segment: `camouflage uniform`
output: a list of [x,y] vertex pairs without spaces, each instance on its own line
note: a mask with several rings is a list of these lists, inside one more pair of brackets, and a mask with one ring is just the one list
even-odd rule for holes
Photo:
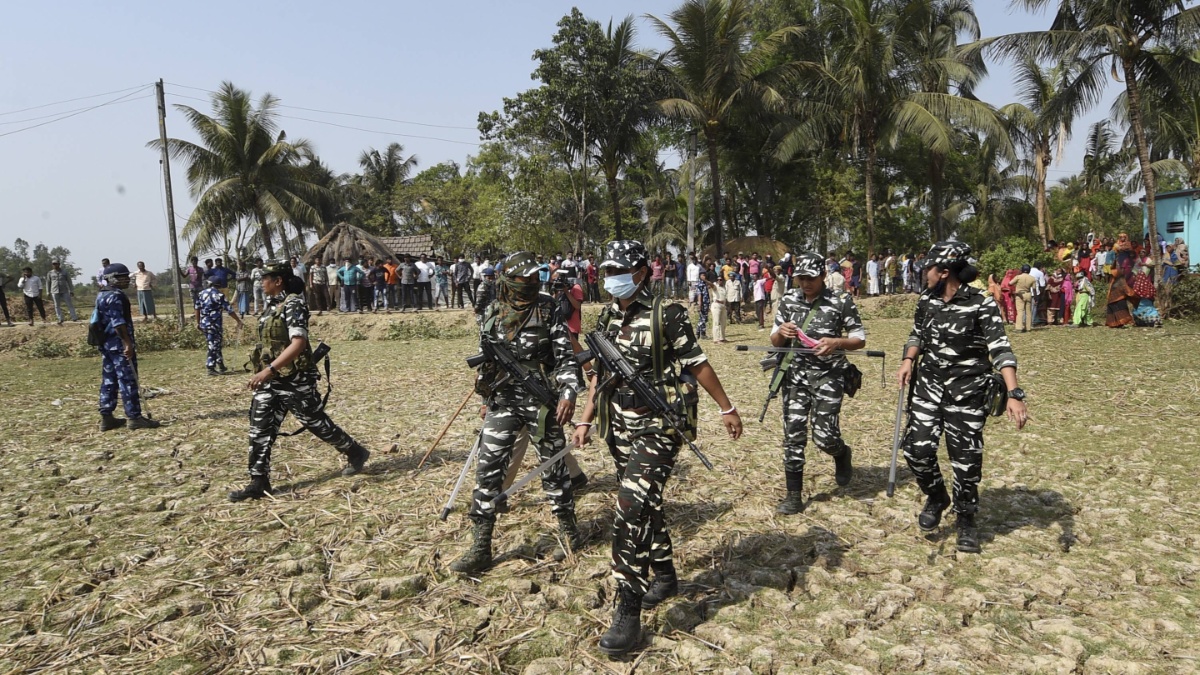
[[[290,411],[299,423],[318,437],[352,459],[360,451],[365,452],[358,443],[332,421],[324,411],[317,386],[318,376],[314,362],[303,368],[294,362],[288,367],[284,367],[279,375],[265,382],[254,394],[250,410],[249,454],[248,467],[251,478],[266,479],[269,475],[272,448],[286,414]],[[270,338],[263,334],[264,328],[275,314],[280,315],[286,325],[288,338],[308,337],[309,311],[302,296],[295,294],[269,298],[259,322],[259,341]],[[277,356],[286,345],[270,345],[273,354]]]
[[199,327],[206,337],[207,348],[206,367],[211,370],[218,368],[222,371],[226,370],[223,358],[223,315],[233,311],[228,301],[220,291],[210,286],[200,292],[197,299],[196,306],[200,313]]
[[[953,500],[957,514],[971,516],[978,510],[978,485],[981,479],[984,423],[987,415],[986,385],[990,372],[1017,365],[997,304],[978,289],[963,284],[948,303],[932,289],[923,292],[918,302],[912,331],[905,350],[918,347],[921,357],[919,368],[915,371],[904,449],[905,458],[921,490],[930,497],[946,493],[937,457],[937,448],[944,432],[954,475]],[[970,252],[964,244],[937,244],[927,260],[936,263],[945,259],[946,255],[935,255],[939,247],[953,248],[952,253],[965,258]]]
[[[469,517],[476,523],[496,521],[496,504],[518,435],[526,427],[542,461],[549,459],[565,448],[566,441],[562,426],[555,420],[555,410],[548,408],[511,379],[486,398],[487,412],[482,427],[476,486]],[[557,303],[549,295],[540,294],[536,307],[513,341],[507,343],[502,328],[493,319],[497,310],[495,302],[485,312],[480,339],[503,343],[527,368],[547,373],[558,386],[560,400],[574,400],[581,386],[579,373],[565,324],[557,318]],[[570,478],[565,464],[561,459],[541,475],[542,485],[556,515],[574,513]]]
[[[598,414],[611,416],[611,431],[615,444],[611,447],[620,481],[613,530],[612,570],[617,586],[641,597],[648,589],[651,568],[658,574],[674,573],[672,543],[664,522],[663,493],[683,440],[674,432],[665,430],[661,418],[651,416],[629,388],[619,387],[596,403],[607,407]],[[598,329],[613,334],[614,344],[634,368],[650,375],[651,380],[664,386],[670,400],[679,370],[704,364],[707,358],[695,336],[685,308],[673,303],[662,306],[662,331],[664,362],[671,365],[658,378],[651,372],[653,335],[652,320],[654,298],[643,285],[624,313],[615,300],[604,312]]]
[[102,416],[111,415],[116,408],[119,392],[128,419],[136,419],[142,415],[135,363],[125,356],[123,343],[117,331],[118,326],[125,325],[132,341],[135,339],[129,299],[120,290],[110,286],[101,288],[96,300],[95,319],[104,326],[104,343],[99,347],[102,360],[102,375],[99,396],[99,411]]
[[696,329],[697,337],[700,339],[707,337],[707,328],[709,313],[710,296],[707,281],[703,278],[695,283],[695,294],[698,300],[698,320]]
[[[805,454],[810,414],[812,418],[812,438],[815,445],[826,454],[837,457],[848,448],[841,437],[839,421],[844,392],[844,376],[849,363],[844,356],[819,357],[806,354],[796,354],[788,371],[783,385],[784,467],[786,472],[803,472],[806,463]],[[843,291],[823,289],[815,302],[809,304],[800,288],[793,288],[784,295],[776,312],[772,335],[785,323],[792,322],[798,327],[809,321],[804,333],[814,339],[844,337],[866,339],[866,332],[857,308],[851,296]],[[817,313],[808,319],[809,312]]]

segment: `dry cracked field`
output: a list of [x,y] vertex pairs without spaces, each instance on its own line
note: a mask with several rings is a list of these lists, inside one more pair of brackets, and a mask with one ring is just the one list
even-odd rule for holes
[[[830,459],[813,453],[806,488],[813,502],[803,516],[777,517],[773,508],[783,493],[778,402],[763,425],[756,422],[766,384],[755,357],[705,345],[748,426],[738,443],[720,438],[716,405],[702,402],[703,446],[717,468],[710,473],[685,451],[667,491],[667,517],[675,539],[684,594],[645,616],[644,648],[622,661],[609,661],[594,646],[610,617],[609,534],[614,478],[603,451],[594,445],[578,455],[592,479],[578,507],[591,544],[564,564],[537,557],[554,522],[536,487],[522,493],[496,529],[501,562],[479,581],[459,579],[446,566],[469,544],[463,497],[448,523],[437,519],[479,422],[464,411],[421,472],[416,463],[473,381],[462,360],[474,351],[461,314],[430,319],[393,318],[392,337],[427,334],[427,338],[385,340],[385,318],[317,319],[313,330],[335,346],[332,417],[374,451],[367,474],[343,479],[338,455],[308,434],[281,440],[275,450],[277,497],[257,503],[231,505],[225,494],[245,482],[246,376],[205,378],[201,351],[164,351],[142,355],[143,385],[164,390],[148,407],[165,425],[157,431],[96,432],[97,358],[33,359],[17,348],[0,356],[0,671],[19,673],[367,672],[608,673],[851,673],[906,672],[1185,673],[1200,669],[1197,635],[1200,612],[1200,397],[1200,340],[1189,325],[1159,331],[1047,330],[1013,338],[1034,419],[1022,433],[997,420],[989,422],[981,514],[984,554],[957,555],[949,527],[927,537],[914,526],[921,499],[905,470],[895,498],[884,496],[895,396],[879,384],[879,361],[867,362],[864,390],[844,407],[843,430],[856,455],[857,473],[849,489],[834,487]],[[889,378],[908,325],[902,319],[868,319],[871,348],[889,350]],[[762,343],[764,334],[749,326],[734,326],[731,340]],[[227,361],[240,363],[241,349],[229,349]]]

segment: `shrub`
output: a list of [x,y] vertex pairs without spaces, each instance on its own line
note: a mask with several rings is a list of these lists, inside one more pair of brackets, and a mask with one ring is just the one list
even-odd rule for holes
[[349,341],[362,341],[367,339],[367,336],[355,327],[351,326],[347,328],[345,335],[345,339]]
[[408,321],[388,323],[385,339],[392,340],[435,339],[454,339],[468,337],[476,334],[472,327],[460,325],[441,326],[423,317]]
[[1182,276],[1178,283],[1174,284],[1170,292],[1170,308],[1168,312],[1168,317],[1189,320],[1200,320],[1200,275],[1191,274]]
[[1053,255],[1043,250],[1042,246],[1022,237],[1011,237],[978,255],[977,265],[982,279],[986,280],[989,275],[994,275],[999,282],[1008,269],[1019,269],[1024,265],[1043,264],[1049,271],[1056,263]]
[[73,355],[72,345],[56,340],[49,339],[43,336],[39,336],[21,346],[21,351],[31,358],[65,358]]

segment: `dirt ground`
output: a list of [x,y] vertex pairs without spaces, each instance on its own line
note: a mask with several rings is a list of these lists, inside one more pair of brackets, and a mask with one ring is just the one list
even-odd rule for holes
[[[1200,423],[1200,340],[1193,325],[1156,330],[1051,329],[1013,337],[1033,420],[1022,433],[1000,419],[988,422],[980,524],[986,541],[981,556],[955,553],[951,517],[935,535],[920,534],[914,520],[923,500],[905,469],[894,499],[884,495],[896,399],[892,386],[881,386],[879,361],[863,359],[864,389],[843,409],[843,434],[855,450],[856,476],[847,489],[834,486],[832,461],[810,447],[806,513],[786,518],[773,513],[783,488],[779,404],[758,424],[766,380],[754,356],[706,343],[707,352],[747,423],[747,435],[736,442],[721,437],[717,405],[701,399],[702,446],[717,468],[709,473],[685,450],[668,488],[666,511],[683,583],[682,595],[643,615],[644,646],[624,660],[610,661],[595,646],[610,617],[609,538],[615,481],[607,453],[594,444],[577,454],[591,480],[577,506],[589,545],[562,564],[541,556],[555,524],[536,484],[522,492],[496,528],[500,562],[478,580],[460,579],[446,568],[470,543],[465,494],[446,523],[437,519],[480,423],[468,404],[422,470],[416,463],[471,389],[472,375],[462,360],[475,352],[468,313],[446,312],[399,317],[314,317],[313,333],[334,346],[331,417],[374,452],[366,474],[344,479],[338,454],[308,434],[281,439],[274,450],[275,498],[233,505],[225,495],[245,482],[248,376],[205,377],[202,351],[178,349],[143,354],[140,368],[160,430],[97,432],[95,410],[99,363],[95,356],[36,360],[22,345],[37,336],[79,342],[83,326],[0,328],[0,581],[0,671],[19,673],[417,672],[556,673],[855,673],[900,672],[1189,673],[1200,667],[1196,638],[1200,611]],[[889,382],[909,326],[903,319],[868,319],[870,349],[886,349]],[[764,344],[767,335],[746,324],[729,330],[735,343]],[[239,346],[226,351],[230,364],[244,360]]]

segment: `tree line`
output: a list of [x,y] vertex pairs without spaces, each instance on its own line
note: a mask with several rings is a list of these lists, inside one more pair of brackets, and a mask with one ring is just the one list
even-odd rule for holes
[[[1030,10],[1055,7],[1046,29],[984,39],[971,0],[687,0],[665,17],[646,17],[667,48],[658,52],[640,47],[634,17],[601,23],[574,9],[560,20],[547,46],[533,53],[535,86],[502,101],[497,110],[478,114],[481,147],[462,165],[447,161],[418,171],[418,159],[398,144],[362,152],[357,172],[338,174],[322,162],[307,139],[291,139],[280,129],[271,94],[258,99],[227,82],[214,94],[212,114],[180,105],[200,141],[168,140],[168,150],[187,165],[188,186],[198,205],[183,230],[194,252],[256,250],[291,254],[341,220],[382,235],[430,233],[449,251],[531,249],[548,252],[592,249],[610,237],[641,237],[653,248],[686,246],[690,189],[695,189],[696,248],[752,233],[815,250],[912,250],[952,235],[980,247],[1013,235],[1041,242],[1140,228],[1141,212],[1126,201],[1144,189],[1152,222],[1156,192],[1200,185],[1200,57],[1197,52],[1200,9],[1179,0],[1016,0],[1013,4]],[[1088,129],[1083,171],[1054,183],[1048,176],[1083,114],[1098,105],[1109,82],[1120,92],[1109,119]],[[989,58],[1007,59],[1014,65],[1018,100],[993,104],[975,96]]]

